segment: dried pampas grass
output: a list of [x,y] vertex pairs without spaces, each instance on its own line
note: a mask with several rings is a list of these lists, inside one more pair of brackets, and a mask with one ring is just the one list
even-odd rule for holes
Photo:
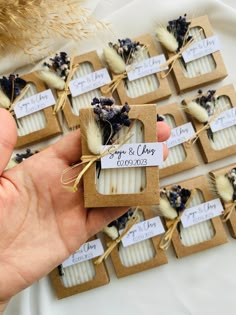
[[12,51],[21,50],[31,55],[40,55],[43,57],[45,54],[50,52],[50,48],[60,38],[72,39],[76,41],[86,38],[97,29],[106,26],[96,20],[86,8],[82,6],[84,2],[83,0],[62,0],[58,1],[36,0],[10,0],[6,1],[0,0],[0,43],[3,55],[6,50]]

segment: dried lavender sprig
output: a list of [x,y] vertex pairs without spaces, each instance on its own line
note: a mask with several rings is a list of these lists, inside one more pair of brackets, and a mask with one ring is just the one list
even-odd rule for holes
[[20,78],[18,74],[14,75],[15,74],[10,74],[9,77],[4,76],[1,78],[0,79],[0,85],[2,90],[12,103],[14,101],[16,97],[20,95],[22,89],[26,86],[27,82],[21,78]]
[[13,159],[17,164],[18,162],[18,164],[22,162],[26,159],[32,156],[37,153],[38,153],[38,151],[32,152],[30,148],[27,148],[25,152],[26,153],[16,153],[16,155]]
[[179,16],[179,18],[172,20],[169,21],[167,26],[167,30],[174,35],[178,43],[178,47],[177,52],[189,41],[192,39],[192,36],[188,34],[191,22],[187,22],[186,18],[188,14],[184,14],[184,16]]
[[94,98],[91,104],[94,108],[94,112],[96,116],[96,119],[100,126],[103,131],[103,144],[112,144],[112,141],[115,135],[123,126],[129,127],[131,123],[128,115],[130,108],[126,102],[124,106],[118,106],[114,104],[114,100],[111,98]]
[[162,189],[161,194],[162,195],[166,196],[171,206],[179,213],[185,210],[185,206],[191,194],[191,191],[187,189],[183,188],[179,185],[173,185],[170,190],[165,189]]
[[126,65],[128,65],[132,64],[132,63],[136,57],[138,52],[145,46],[139,42],[135,41],[130,40],[132,39],[127,38],[123,39],[118,39],[118,42],[116,43],[109,42],[109,46],[113,48],[117,53],[124,61]]
[[60,53],[55,55],[54,57],[49,59],[49,62],[44,62],[44,64],[43,65],[54,71],[57,75],[65,81],[66,81],[68,74],[69,74],[70,64],[71,59],[70,58],[66,52],[60,52]]

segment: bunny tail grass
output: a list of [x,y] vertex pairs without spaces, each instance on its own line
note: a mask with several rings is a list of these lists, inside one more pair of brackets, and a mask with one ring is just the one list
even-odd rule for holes
[[103,53],[105,60],[107,63],[111,71],[115,73],[116,74],[120,74],[125,72],[126,70],[126,66],[124,61],[123,60],[112,47],[107,47],[103,49]]
[[161,212],[162,216],[163,216],[168,219],[174,220],[178,215],[175,209],[171,207],[170,203],[168,202],[169,201],[163,198],[160,198],[160,203],[159,208]]
[[215,178],[215,184],[218,195],[224,200],[222,201],[228,202],[232,201],[233,196],[234,192],[233,187],[229,180],[226,176],[222,175],[221,175]]
[[37,77],[47,84],[50,87],[59,90],[63,90],[65,86],[65,81],[61,78],[55,73],[51,71],[45,70],[40,70],[36,72]]
[[173,34],[168,31],[165,27],[161,26],[159,27],[158,27],[156,31],[156,35],[159,41],[169,52],[173,52],[173,53],[177,51],[178,47],[178,43],[176,39]]

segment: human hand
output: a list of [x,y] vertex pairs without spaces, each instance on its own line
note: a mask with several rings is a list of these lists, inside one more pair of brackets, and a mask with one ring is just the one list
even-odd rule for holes
[[[4,171],[12,153],[16,140],[16,130],[15,123],[11,115],[5,110],[0,110],[0,190],[0,309],[1,315],[1,302],[6,301],[19,292],[47,274],[78,249],[84,242],[126,211],[128,207],[104,208],[97,208],[85,209],[83,203],[82,183],[77,192],[71,193],[64,189],[59,181],[63,170],[73,163],[79,160],[81,156],[81,143],[79,130],[70,133],[55,144],[31,157],[10,170]],[[158,122],[158,141],[164,141],[169,137],[170,129],[164,122]],[[163,156],[167,157],[167,151],[165,147]]]

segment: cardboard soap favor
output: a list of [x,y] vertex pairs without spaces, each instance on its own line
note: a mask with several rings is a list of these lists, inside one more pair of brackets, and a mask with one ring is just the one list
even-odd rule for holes
[[[219,123],[222,121],[224,124],[224,119],[220,119],[220,114],[229,110],[233,110],[228,115],[234,119],[234,125],[230,126],[218,131],[213,132],[213,140],[210,139],[208,135],[206,130],[199,133],[198,143],[205,163],[208,163],[219,160],[232,155],[236,155],[236,136],[235,138],[236,130],[235,120],[236,112],[236,93],[233,85],[231,84],[220,88],[216,90],[215,94],[217,98],[215,106],[213,115],[209,119],[215,116],[215,122],[218,118]],[[190,118],[195,127],[196,131],[202,130],[200,129],[204,127],[204,124],[199,122],[195,118]],[[214,123],[214,117],[212,121]]]
[[[131,246],[124,247],[122,243],[120,243],[112,250],[111,254],[111,258],[117,277],[119,278],[123,277],[153,268],[154,268],[167,263],[167,258],[164,251],[158,248],[161,236],[158,235],[153,237],[130,245]],[[155,217],[151,209],[151,206],[141,206],[138,211],[140,211],[139,217],[140,215],[142,219],[141,222]],[[137,235],[135,231],[141,229],[133,225],[133,232],[130,232],[130,238]],[[108,246],[112,241],[110,237],[105,234],[105,240]],[[148,228],[147,230],[148,222],[146,225],[146,231],[148,234]],[[151,226],[154,223],[150,223]],[[144,235],[142,233],[141,237]]]
[[[33,113],[18,119],[16,119],[18,136],[16,146],[15,148],[20,148],[27,145],[27,146],[53,137],[58,135],[62,133],[57,117],[53,114],[53,105],[42,110]],[[21,76],[30,86],[28,91],[22,100],[37,94],[38,93],[46,91],[47,89],[44,83],[33,73],[29,73]]]
[[[80,113],[80,109],[86,107],[90,107],[93,98],[98,97],[105,96],[103,91],[102,87],[80,94],[80,95],[74,97],[73,98],[69,90],[65,106],[63,110],[64,115],[69,129],[75,129],[79,127],[80,123],[80,118],[79,120]],[[75,57],[73,61],[74,65],[79,64],[78,68],[73,76],[71,81],[78,78],[82,78],[97,71],[104,69],[100,61],[96,51],[92,51]],[[61,92],[57,91],[59,97]],[[106,96],[111,96],[111,94],[107,94]]]
[[[162,78],[163,71],[162,71],[131,81],[128,79],[123,79],[117,87],[116,91],[122,104],[126,102],[131,105],[151,103],[161,99],[168,98],[171,94],[171,92],[167,78]],[[146,56],[142,57],[142,60],[137,60],[140,62],[149,58],[157,56],[161,54],[157,49],[151,35],[146,34],[133,39],[136,41],[147,46]],[[115,79],[120,76],[112,73],[112,78]],[[134,67],[136,62],[134,60],[134,65],[130,65]]]
[[[234,209],[226,222],[227,225],[229,229],[230,233],[233,238],[236,238],[236,207],[236,203]],[[219,176],[223,175],[224,176],[230,171],[234,168],[236,168],[236,164],[232,164],[232,165],[227,166],[210,172],[210,175],[213,176],[213,181]],[[227,202],[223,202],[225,201],[221,198],[221,200],[224,206],[225,209],[227,205]],[[233,203],[231,203],[230,207],[233,206]],[[217,192],[215,193],[219,196],[217,193]],[[215,191],[215,188],[214,189]],[[233,196],[232,197],[233,199]]]
[[[168,150],[168,157],[160,167],[160,179],[192,168],[199,164],[196,154],[193,147],[189,145],[185,142],[169,147]],[[186,125],[184,128],[186,121],[183,116],[181,111],[177,103],[167,105],[163,106],[157,108],[157,114],[164,116],[165,120],[172,129],[174,128],[183,126],[182,134],[177,135],[177,133],[175,133],[173,141],[177,138],[181,139],[180,138],[186,135]],[[168,147],[168,140],[166,143]]]
[[[209,55],[205,56],[189,62],[184,65],[180,57],[175,63],[173,67],[173,72],[174,78],[178,92],[182,92],[202,86],[224,79],[227,75],[227,71],[222,58],[221,52],[218,50]],[[192,45],[193,45],[203,39],[208,38],[214,35],[211,25],[209,21],[208,16],[201,16],[190,20],[190,35],[194,36],[195,39]],[[173,55],[172,53],[168,53],[170,59]],[[190,47],[191,50],[191,44]]]
[[[59,267],[54,269],[49,275],[51,282],[56,294],[57,298],[60,299],[64,298],[87,291],[107,284],[109,283],[109,276],[106,269],[104,262],[98,264],[94,264],[95,258],[92,259],[63,268],[63,275],[59,273],[61,273]],[[95,239],[95,237],[89,240],[91,241]]]
[[[177,258],[181,258],[216,246],[221,245],[227,242],[227,237],[220,216],[215,217],[210,219],[185,228],[183,226],[181,222],[178,229],[176,227],[173,233],[171,241],[175,251]],[[186,188],[192,191],[190,202],[188,209],[194,206],[198,206],[208,201],[215,199],[209,187],[208,181],[205,176],[198,176],[198,177],[178,183],[182,188]],[[172,224],[172,220],[166,220],[166,224],[167,228]],[[173,185],[165,187],[169,190]],[[187,209],[183,210],[187,212]]]
[[[159,187],[158,166],[117,168],[111,169],[102,169],[99,174],[99,176],[96,176],[96,163],[93,163],[83,176],[85,207],[99,207],[126,206],[142,204],[144,205],[159,204]],[[132,135],[126,143],[149,143],[156,142],[156,105],[135,105],[130,108],[129,118],[134,122],[129,134]],[[85,108],[80,111],[82,142],[82,156],[91,156],[85,137],[87,125],[86,117],[88,116],[89,110],[93,115],[93,109]],[[127,127],[122,127],[117,137],[123,140],[128,129]]]

